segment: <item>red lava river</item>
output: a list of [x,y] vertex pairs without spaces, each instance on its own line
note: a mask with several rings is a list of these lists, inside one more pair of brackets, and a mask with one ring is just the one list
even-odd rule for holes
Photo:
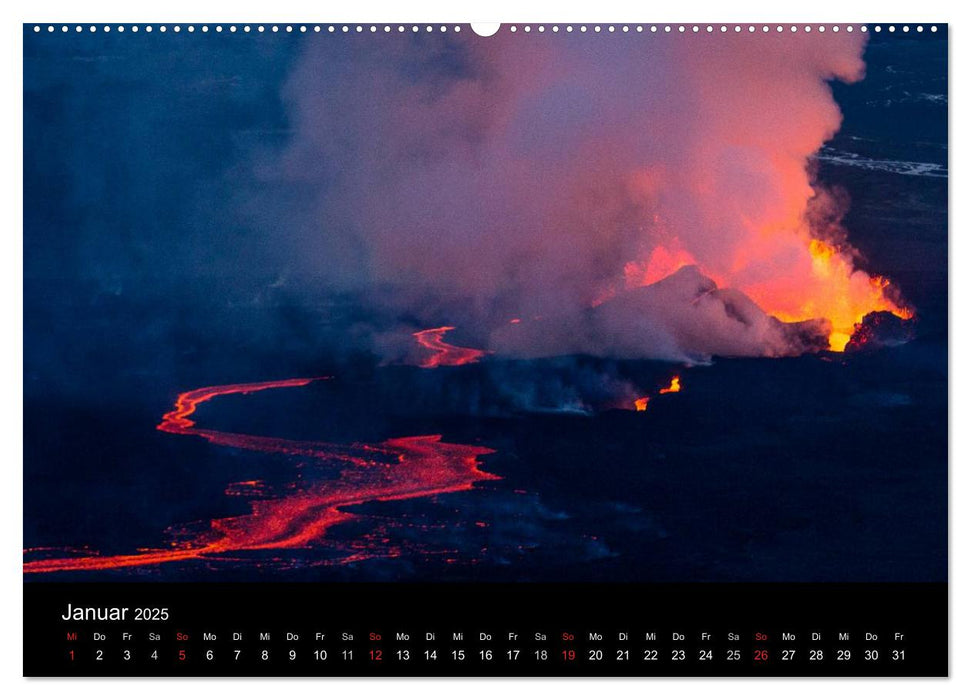
[[452,345],[444,341],[444,335],[456,328],[453,326],[444,326],[437,328],[428,329],[412,333],[420,345],[433,353],[421,362],[419,366],[423,368],[434,368],[444,366],[456,366],[478,362],[484,356],[489,353],[487,351]]
[[[367,502],[409,499],[471,489],[475,482],[500,478],[481,470],[478,457],[494,452],[487,448],[442,442],[440,435],[400,437],[373,444],[358,443],[346,444],[294,440],[211,430],[198,427],[191,418],[199,405],[221,396],[304,386],[325,378],[302,378],[206,387],[179,394],[173,410],[165,414],[156,429],[177,435],[200,437],[213,444],[257,452],[296,456],[339,466],[340,472],[336,478],[294,485],[284,495],[257,496],[251,501],[249,514],[212,520],[204,533],[171,543],[168,548],[140,549],[136,553],[115,555],[81,554],[73,557],[36,559],[24,563],[24,573],[33,574],[67,571],[85,571],[149,566],[182,561],[231,558],[251,550],[288,550],[337,545],[327,541],[326,534],[333,525],[360,517],[342,509]],[[366,542],[351,546],[352,553],[337,559],[338,564],[374,556]]]

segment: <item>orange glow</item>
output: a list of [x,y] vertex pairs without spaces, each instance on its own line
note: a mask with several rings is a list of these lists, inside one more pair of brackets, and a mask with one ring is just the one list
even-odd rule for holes
[[659,394],[677,393],[681,391],[680,376],[675,375],[671,380],[669,385],[659,390]]
[[636,287],[647,286],[663,279],[678,271],[683,266],[696,264],[694,257],[682,248],[675,237],[670,247],[659,245],[655,247],[646,261],[642,263],[634,261],[628,262],[624,268],[625,283],[629,287]]
[[[670,381],[669,385],[658,390],[658,394],[662,394],[677,393],[681,391],[680,377],[676,374]],[[650,396],[646,396],[635,399],[634,404],[635,410],[638,412],[642,412],[647,410],[650,399]]]
[[832,351],[842,352],[852,335],[855,326],[867,314],[874,311],[888,311],[903,319],[909,319],[914,315],[912,310],[897,303],[888,296],[890,281],[880,276],[872,276],[855,268],[851,257],[830,243],[812,238],[808,245],[810,259],[809,290],[804,290],[783,280],[756,286],[746,292],[767,312],[786,322],[800,321],[822,317],[830,322],[829,346]]
[[437,328],[427,329],[413,334],[419,344],[424,348],[431,350],[434,354],[422,361],[419,366],[423,368],[434,368],[442,366],[452,366],[463,365],[477,362],[488,352],[477,349],[455,346],[445,342],[443,338],[446,333],[456,329],[450,325]]
[[[856,268],[852,251],[811,236],[802,229],[792,232],[790,237],[779,235],[773,230],[760,235],[759,244],[751,244],[739,249],[727,269],[706,265],[701,270],[721,287],[733,287],[745,293],[765,312],[784,322],[794,322],[823,319],[829,323],[829,350],[842,352],[852,336],[855,326],[871,311],[888,311],[903,319],[913,318],[913,310],[894,300],[891,281]],[[623,269],[627,286],[646,286],[675,272],[684,265],[694,263],[694,259],[674,238],[670,247],[658,245],[645,262],[629,261]],[[792,247],[802,236],[806,243]]]
[[200,429],[189,419],[199,404],[221,395],[244,394],[275,388],[305,386],[316,379],[295,379],[279,381],[207,387],[183,393],[177,398],[174,410],[166,413],[158,427],[160,431],[201,437],[214,444],[261,452],[309,457],[320,466],[341,465],[341,471],[336,478],[290,484],[283,495],[264,495],[259,488],[244,489],[240,486],[258,487],[260,482],[253,480],[230,485],[229,495],[254,496],[248,514],[212,520],[203,533],[170,542],[167,548],[141,549],[137,553],[105,556],[91,555],[24,561],[24,573],[33,574],[63,571],[86,571],[148,566],[191,560],[232,558],[233,554],[247,551],[298,549],[321,545],[350,552],[324,563],[345,563],[375,556],[392,556],[367,535],[347,545],[326,539],[327,532],[339,523],[363,517],[345,511],[347,507],[367,502],[409,499],[471,489],[476,482],[500,478],[479,469],[479,456],[494,452],[487,448],[442,442],[440,435],[393,438],[376,444],[356,443],[347,445],[257,436]]

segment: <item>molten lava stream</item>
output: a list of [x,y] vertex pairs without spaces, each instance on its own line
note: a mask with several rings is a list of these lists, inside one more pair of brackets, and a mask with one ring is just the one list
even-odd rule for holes
[[[251,393],[270,389],[305,386],[317,379],[309,378],[199,388],[179,395],[173,410],[165,414],[157,429],[164,432],[201,437],[214,444],[267,453],[309,457],[325,463],[345,465],[336,479],[292,487],[294,492],[281,496],[253,500],[250,514],[212,520],[206,533],[182,542],[174,542],[171,548],[142,550],[133,554],[42,559],[24,562],[24,573],[100,570],[163,564],[247,551],[298,548],[326,545],[325,535],[333,525],[359,517],[341,509],[375,500],[400,500],[471,489],[475,482],[500,478],[479,469],[478,457],[494,452],[487,448],[441,442],[441,435],[401,437],[374,444],[358,443],[347,445],[240,434],[197,428],[190,418],[200,404],[222,395]],[[358,560],[367,556],[367,543],[351,546],[356,552],[341,561]]]
[[413,334],[419,344],[424,348],[431,350],[434,354],[421,362],[419,366],[423,368],[433,368],[443,366],[455,366],[478,362],[488,351],[451,345],[443,340],[444,335],[456,328],[452,326],[444,326],[438,328],[426,329]]

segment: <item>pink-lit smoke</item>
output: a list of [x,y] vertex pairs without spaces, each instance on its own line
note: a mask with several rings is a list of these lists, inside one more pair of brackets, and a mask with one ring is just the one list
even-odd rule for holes
[[365,294],[370,303],[409,313],[423,326],[459,323],[500,355],[531,356],[581,352],[618,356],[681,359],[720,355],[783,355],[843,345],[864,313],[882,309],[904,314],[886,281],[862,272],[838,225],[839,207],[810,175],[810,158],[839,127],[841,116],[827,81],[863,78],[862,34],[734,35],[527,35],[504,32],[486,40],[467,33],[453,35],[318,38],[308,43],[284,90],[294,134],[280,157],[262,175],[311,196],[291,224],[304,230],[305,259],[329,285]]

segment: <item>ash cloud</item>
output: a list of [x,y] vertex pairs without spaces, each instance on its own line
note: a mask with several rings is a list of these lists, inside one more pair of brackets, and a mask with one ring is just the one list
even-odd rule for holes
[[[292,133],[284,148],[260,153],[253,168],[264,194],[247,205],[270,219],[295,274],[321,281],[327,289],[353,293],[371,307],[413,317],[415,327],[445,323],[466,326],[503,355],[525,357],[573,353],[674,359],[795,354],[825,346],[826,321],[786,325],[769,314],[791,319],[808,309],[822,318],[832,283],[815,274],[807,243],[816,236],[842,244],[839,226],[813,227],[829,196],[813,184],[806,162],[839,127],[841,117],[827,81],[861,79],[864,39],[860,34],[777,36],[500,36],[484,39],[467,34],[307,42],[282,91]],[[694,264],[667,280],[630,284],[630,265],[647,264],[658,249],[680,251]],[[283,207],[279,192],[294,193]],[[512,316],[525,321],[510,328]]]
[[644,356],[646,348],[656,357],[701,363],[712,356],[783,356],[826,349],[829,323],[817,320],[784,324],[763,311],[744,294],[734,289],[721,289],[695,266],[684,266],[671,275],[651,285],[631,290],[583,313],[579,327],[572,317],[553,317],[528,324],[511,325],[497,331],[492,338],[493,344],[502,355],[538,357],[567,353],[590,353],[592,348],[609,357],[636,359]]

